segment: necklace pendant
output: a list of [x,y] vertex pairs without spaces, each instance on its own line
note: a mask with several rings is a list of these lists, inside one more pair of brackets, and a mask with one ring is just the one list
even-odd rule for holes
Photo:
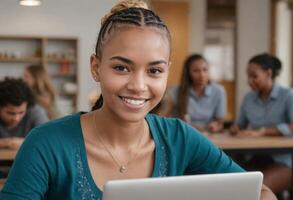
[[124,165],[120,166],[119,171],[121,172],[119,173],[123,173],[127,172],[127,170],[126,166],[122,166]]

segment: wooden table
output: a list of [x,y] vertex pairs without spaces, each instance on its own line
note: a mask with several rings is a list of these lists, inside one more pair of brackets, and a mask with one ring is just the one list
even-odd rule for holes
[[[209,136],[209,139],[222,149],[229,154],[230,153],[252,153],[257,154],[261,153],[272,154],[290,154],[292,159],[291,158],[292,166],[293,166],[293,137],[273,137],[245,138],[235,137],[224,135],[223,136],[219,135],[214,135],[216,136]],[[292,169],[292,176],[293,174],[293,168]]]
[[277,152],[293,153],[293,137],[271,137],[249,138],[245,138],[235,137],[224,135],[225,136],[218,135],[212,136],[214,135],[210,136],[209,135],[210,140],[215,143],[215,144],[221,148],[226,151],[268,151],[266,150]]
[[[280,153],[285,154],[289,154],[291,155],[291,159],[292,165],[293,166],[293,137],[271,137],[249,138],[245,138],[235,137],[224,135],[223,136],[219,135],[215,135],[213,136],[209,136],[209,139],[222,149],[228,154],[239,153],[249,153],[258,154],[262,153],[271,154],[278,154]],[[292,189],[293,187],[293,167],[292,168]]]
[[10,166],[15,158],[16,154],[17,154],[17,150],[13,150],[4,148],[0,148],[0,166]]

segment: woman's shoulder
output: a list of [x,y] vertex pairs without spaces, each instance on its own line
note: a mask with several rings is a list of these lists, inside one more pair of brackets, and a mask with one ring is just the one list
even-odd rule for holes
[[279,97],[280,96],[286,94],[290,96],[292,96],[293,94],[293,89],[288,87],[283,86],[276,84],[274,86],[278,92]]
[[277,92],[275,92],[276,94],[275,93],[275,98],[277,98],[285,100],[287,103],[288,101],[287,105],[292,103],[293,99],[293,89],[288,87],[286,87],[279,85],[276,84],[274,87],[275,87]]
[[167,146],[169,150],[174,152],[175,154],[179,153],[181,156],[185,154],[184,152],[190,152],[186,154],[194,154],[191,152],[195,152],[203,146],[210,147],[211,144],[207,138],[203,134],[183,121],[179,119],[175,118],[170,118],[162,117],[151,114],[150,113],[147,117],[153,137],[158,140],[161,146]]
[[154,126],[156,128],[165,128],[167,126],[176,126],[184,123],[183,121],[178,118],[171,117],[167,117],[161,116],[154,114],[149,114],[146,116],[147,122],[148,122],[150,126]]
[[26,139],[26,140],[34,142],[35,141],[49,143],[54,143],[54,142],[63,140],[65,143],[68,139],[73,140],[80,134],[81,127],[80,126],[80,115],[81,114],[78,113],[67,116],[54,120],[52,120],[46,123],[36,127],[31,130]]
[[223,85],[222,85],[218,83],[212,82],[208,84],[209,87],[216,91],[224,91],[224,89]]
[[149,124],[151,131],[155,134],[161,137],[164,137],[168,139],[181,138],[179,137],[187,138],[189,134],[196,135],[200,134],[197,130],[192,127],[185,122],[178,118],[164,117],[159,116],[154,114],[148,114],[147,116],[147,120]]
[[42,108],[39,104],[35,104],[31,106],[30,106],[27,111],[28,113],[33,114],[39,114],[40,113],[45,114],[45,111],[43,107]]
[[216,95],[216,96],[225,94],[225,90],[223,86],[224,85],[222,85],[218,83],[212,82],[208,84],[208,87],[212,93]]

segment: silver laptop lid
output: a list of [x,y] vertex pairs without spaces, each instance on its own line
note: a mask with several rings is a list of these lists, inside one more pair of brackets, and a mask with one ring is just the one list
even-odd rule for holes
[[125,180],[118,180],[110,181],[105,184],[104,191],[103,200],[259,200],[263,177],[262,172],[244,172],[240,173],[230,173],[220,174],[200,175],[184,176],[160,178],[133,179]]

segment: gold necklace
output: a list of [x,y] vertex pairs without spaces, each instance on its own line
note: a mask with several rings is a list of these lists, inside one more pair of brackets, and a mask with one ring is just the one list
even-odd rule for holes
[[[99,134],[97,134],[99,141],[103,146],[104,148],[110,156],[116,165],[118,166],[120,174],[121,173],[126,173],[128,170],[128,166],[131,160],[134,160],[137,157],[138,153],[134,154],[134,156],[132,156],[132,159],[129,159],[125,165],[121,164],[119,160],[114,156],[114,154],[106,144],[102,138]],[[92,117],[95,130],[99,130],[97,129],[96,120],[96,116],[94,112]],[[144,130],[142,136],[140,138],[136,149],[138,149],[139,145],[140,145],[145,132],[145,124],[144,126]]]

